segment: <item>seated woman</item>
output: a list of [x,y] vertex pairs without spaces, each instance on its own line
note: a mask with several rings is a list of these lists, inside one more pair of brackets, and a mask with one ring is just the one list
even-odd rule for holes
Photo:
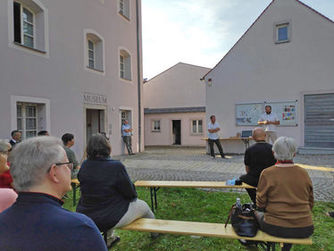
[[7,160],[9,152],[11,149],[12,148],[10,144],[4,140],[0,140],[0,188],[12,188],[12,184],[13,180],[11,175],[10,172]]
[[[273,152],[277,162],[275,165],[263,170],[259,180],[256,201],[257,208],[264,210],[264,213],[257,211],[256,216],[262,230],[267,233],[274,236],[286,238],[306,238],[312,235],[314,229],[312,220],[313,194],[313,190],[312,183],[307,171],[293,163],[293,158],[296,153],[297,147],[293,138],[285,137],[279,137],[273,145]],[[292,244],[285,244],[282,250],[290,250]]]
[[108,231],[113,228],[118,228],[126,225],[139,218],[155,218],[153,214],[146,202],[138,199],[135,187],[131,181],[124,166],[120,161],[111,159],[111,146],[107,139],[102,134],[97,134],[92,136],[89,140],[86,150],[87,158],[83,163],[78,174],[78,178],[80,182],[81,197],[77,207],[77,212],[83,213],[91,218],[102,232]]

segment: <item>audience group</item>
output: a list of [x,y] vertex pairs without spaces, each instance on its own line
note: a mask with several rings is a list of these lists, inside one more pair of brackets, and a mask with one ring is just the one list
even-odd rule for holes
[[[49,135],[47,131],[40,131],[37,137],[30,138],[21,142],[21,132],[16,130],[11,133],[11,141],[0,140],[0,213],[0,232],[5,234],[0,234],[0,250],[105,250],[118,241],[119,237],[113,235],[113,229],[120,228],[139,218],[155,218],[147,203],[138,198],[135,187],[122,163],[111,158],[111,146],[108,139],[102,134],[93,135],[89,140],[86,149],[86,159],[80,164],[71,148],[74,144],[74,134],[65,133],[60,140]],[[256,215],[260,228],[271,235],[286,238],[305,238],[311,236],[314,229],[312,220],[313,192],[312,183],[307,171],[292,162],[297,150],[296,142],[290,137],[280,137],[272,145],[266,142],[266,132],[261,128],[255,128],[252,133],[255,143],[246,150],[244,158],[246,174],[240,176],[240,180],[258,189],[247,189],[250,198],[257,207]],[[81,195],[77,208],[77,213],[71,212],[62,208],[62,199],[71,188],[71,179],[76,177],[80,182]],[[107,233],[107,243],[102,239],[101,232]],[[282,250],[290,250],[291,245],[285,244]],[[152,232],[151,237],[158,236]]]

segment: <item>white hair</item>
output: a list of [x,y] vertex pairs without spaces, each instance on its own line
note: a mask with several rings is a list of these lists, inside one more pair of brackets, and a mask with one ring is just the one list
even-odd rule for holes
[[22,142],[17,144],[11,153],[9,157],[10,167],[10,171],[14,181],[14,186],[17,191],[26,191],[33,186],[42,182],[44,178],[50,167],[54,164],[59,162],[63,162],[66,153],[64,151],[61,140],[57,138],[49,136],[39,136],[41,137],[36,137],[25,140]]
[[274,143],[272,149],[273,150],[275,159],[282,161],[291,160],[292,160],[295,155],[295,154],[297,151],[297,147],[296,143],[294,139],[289,137],[279,137]]
[[11,147],[9,143],[5,140],[0,140],[0,152],[7,152]]

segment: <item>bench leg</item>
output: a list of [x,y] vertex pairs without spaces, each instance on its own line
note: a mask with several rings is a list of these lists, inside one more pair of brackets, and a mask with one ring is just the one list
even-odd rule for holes
[[151,201],[151,207],[153,213],[154,211],[154,207],[153,196],[153,192],[154,188],[150,187],[150,191]]
[[77,205],[76,204],[76,188],[77,188],[75,183],[70,184],[72,185],[72,190],[73,194],[72,198],[73,196],[73,206]]
[[154,193],[155,207],[156,211],[158,207],[157,196],[157,191],[159,190],[159,186],[158,188],[154,188]]
[[268,242],[266,243],[267,247],[267,251],[272,251],[270,250],[275,251],[275,243],[271,242]]

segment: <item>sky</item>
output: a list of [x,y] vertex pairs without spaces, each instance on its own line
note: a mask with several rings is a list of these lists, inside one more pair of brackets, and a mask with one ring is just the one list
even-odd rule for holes
[[[150,79],[165,70],[180,62],[202,66],[210,68],[214,67],[251,25],[255,20],[270,3],[272,0],[142,0],[143,58],[143,77]],[[303,0],[301,1],[334,21],[334,0]]]

